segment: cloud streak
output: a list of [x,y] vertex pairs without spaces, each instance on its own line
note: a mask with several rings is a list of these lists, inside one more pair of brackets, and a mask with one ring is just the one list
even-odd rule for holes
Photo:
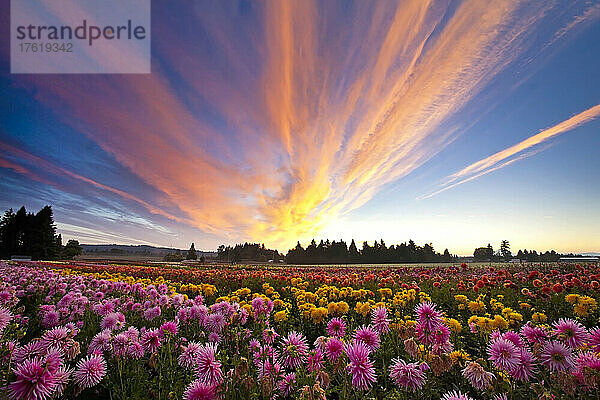
[[536,149],[534,148],[557,136],[570,131],[595,119],[600,115],[600,103],[558,124],[544,130],[512,146],[474,163],[447,177],[445,182],[439,190],[425,196],[420,197],[420,199],[430,198],[445,191],[453,188],[510,165],[516,162],[534,155],[544,150],[548,147]]

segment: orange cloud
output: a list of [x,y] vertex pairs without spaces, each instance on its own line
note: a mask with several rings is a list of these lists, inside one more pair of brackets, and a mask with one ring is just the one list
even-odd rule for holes
[[[452,140],[457,130],[442,126],[475,97],[489,82],[522,54],[528,39],[525,33],[538,22],[539,10],[511,1],[489,3],[464,2],[444,26],[442,21],[449,11],[449,3],[409,1],[396,8],[380,2],[374,7],[358,6],[355,17],[369,19],[353,52],[342,54],[323,52],[318,45],[328,38],[319,37],[319,28],[328,22],[314,16],[314,4],[302,1],[302,9],[293,8],[296,3],[278,4],[269,19],[273,24],[268,43],[267,109],[275,130],[281,133],[281,141],[289,162],[290,182],[279,195],[265,199],[261,212],[283,241],[311,235],[338,216],[363,205],[384,185],[409,174],[440,151]],[[363,65],[351,75],[352,80],[342,85],[337,78],[347,65]],[[264,235],[268,225],[254,225],[253,235]]]

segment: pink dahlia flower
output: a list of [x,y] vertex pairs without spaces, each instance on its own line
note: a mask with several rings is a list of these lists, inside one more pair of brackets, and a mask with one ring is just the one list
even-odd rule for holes
[[349,363],[346,368],[347,371],[352,374],[352,385],[359,389],[365,390],[369,389],[376,380],[375,371],[373,367],[373,362],[369,359],[370,349],[365,343],[358,341],[354,341],[345,348],[349,359]]
[[79,361],[74,375],[74,379],[81,388],[87,388],[95,386],[103,379],[106,374],[106,363],[103,357],[99,355],[91,355]]

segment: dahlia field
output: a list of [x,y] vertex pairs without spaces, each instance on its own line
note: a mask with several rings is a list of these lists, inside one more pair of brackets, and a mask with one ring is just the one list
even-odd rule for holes
[[600,337],[598,303],[600,292],[600,267],[596,265],[537,264],[533,265],[374,267],[355,266],[299,267],[259,266],[189,267],[174,265],[135,266],[76,263],[0,263],[0,398],[21,399],[79,398],[84,399],[430,399],[600,399]]

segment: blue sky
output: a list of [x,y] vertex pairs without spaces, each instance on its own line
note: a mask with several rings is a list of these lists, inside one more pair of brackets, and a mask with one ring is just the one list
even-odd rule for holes
[[[600,3],[584,1],[547,3],[531,2],[390,2],[202,2],[189,7],[156,1],[152,5],[152,75],[10,75],[7,38],[0,43],[0,207],[37,209],[51,203],[61,234],[88,243],[146,243],[212,249],[222,243],[256,241],[285,250],[296,242],[319,238],[370,240],[383,238],[388,244],[414,239],[417,243],[433,242],[435,249],[469,255],[474,247],[509,239],[513,248],[570,251],[600,251],[600,162],[598,157],[600,100]],[[2,13],[3,26],[8,30],[8,13]]]

